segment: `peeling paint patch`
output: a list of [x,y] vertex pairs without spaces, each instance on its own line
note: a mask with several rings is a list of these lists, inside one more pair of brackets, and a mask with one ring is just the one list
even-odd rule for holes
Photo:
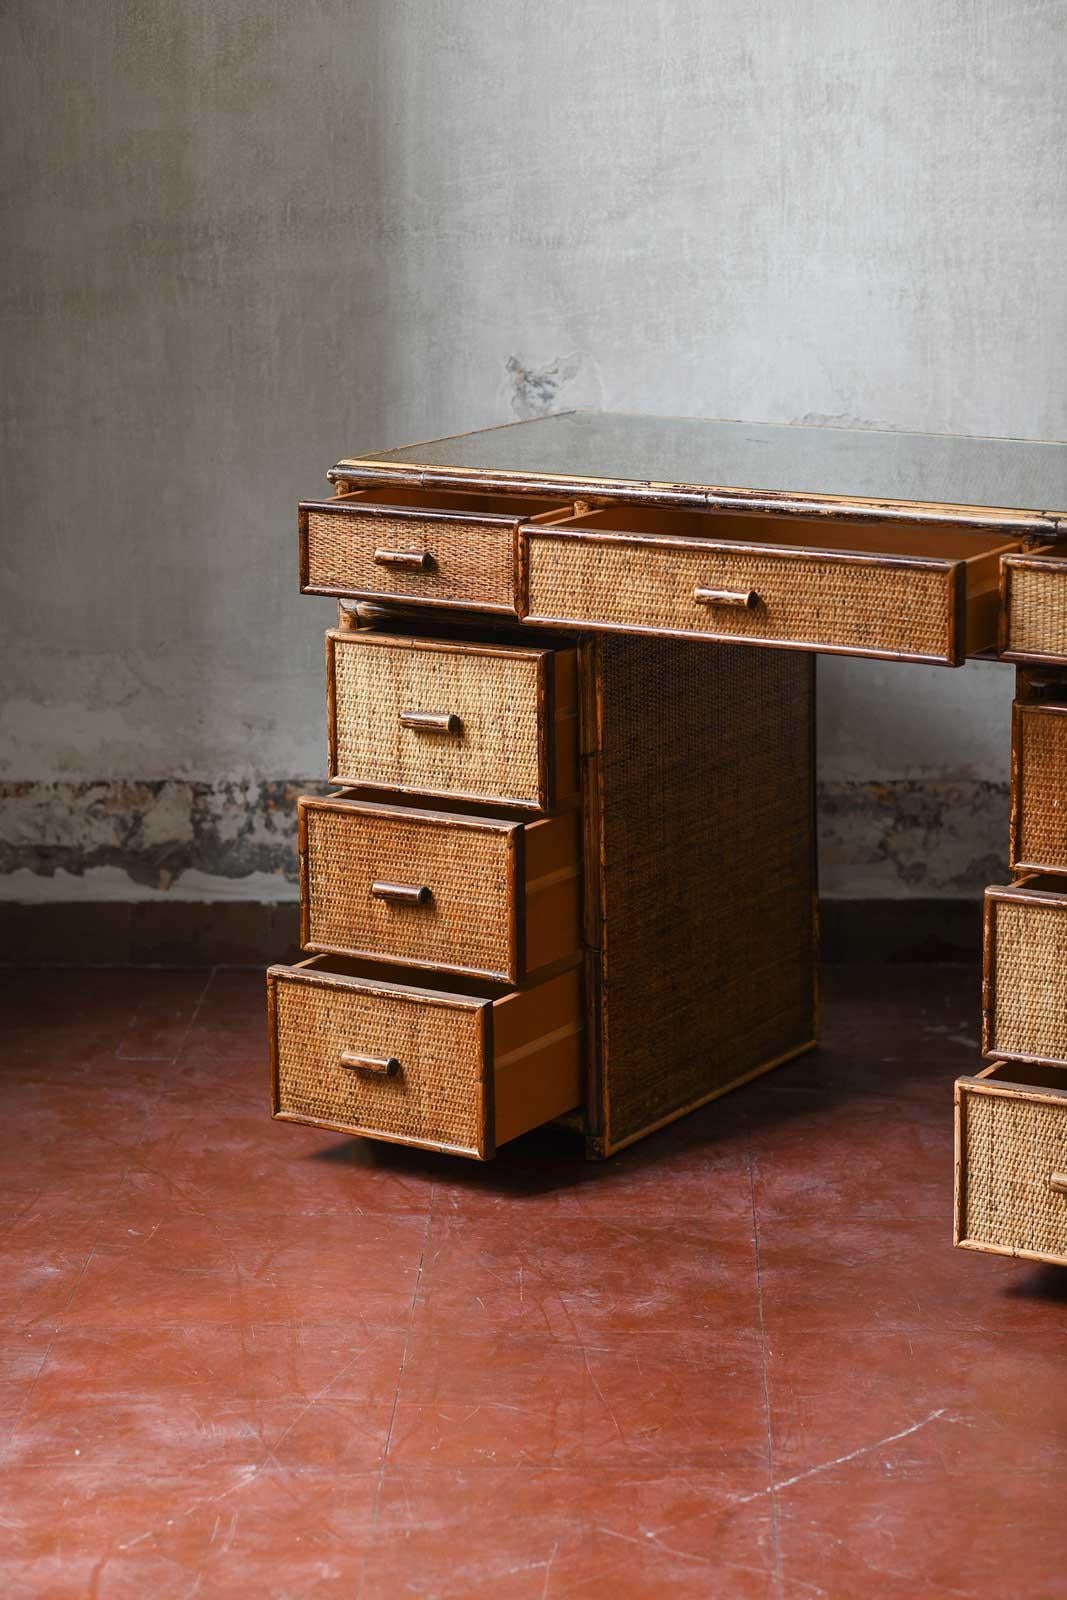
[[508,356],[506,370],[510,404],[513,413],[522,420],[529,420],[565,407],[596,406],[602,397],[599,373],[590,358],[584,352],[575,352],[568,356],[555,358],[546,365],[538,366],[528,363],[518,355]]
[[169,780],[0,783],[0,899],[26,899],[25,877],[81,879],[102,869],[116,869],[145,891],[168,890],[186,877],[195,880],[281,879],[290,884],[297,881],[296,802],[299,794],[325,792],[322,784],[304,780],[237,780],[214,783]]
[[821,889],[825,895],[843,898],[883,898],[980,896],[986,885],[1006,879],[1009,795],[1006,783],[977,780],[836,782],[818,785]]

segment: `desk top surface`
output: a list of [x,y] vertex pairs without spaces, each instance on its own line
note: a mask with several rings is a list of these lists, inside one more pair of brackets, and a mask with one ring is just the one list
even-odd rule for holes
[[770,510],[781,504],[797,511],[806,503],[846,511],[848,502],[904,507],[908,505],[997,508],[1049,518],[1049,531],[1067,533],[1067,443],[579,411],[571,411],[340,462],[333,475],[423,478],[440,486],[488,484],[543,491],[555,487],[568,492],[654,493],[657,499],[727,503],[737,498]]

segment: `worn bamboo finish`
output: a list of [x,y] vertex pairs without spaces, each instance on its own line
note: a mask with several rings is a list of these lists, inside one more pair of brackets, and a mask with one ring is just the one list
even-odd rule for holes
[[1003,658],[1010,661],[1067,665],[1067,557],[1050,552],[1008,555],[1002,561],[999,648]]
[[326,634],[326,697],[329,781],[349,786],[539,810],[559,809],[576,803],[578,794],[576,653],[573,648],[552,650],[408,637],[365,630],[337,629]]
[[[397,981],[371,965],[319,958],[295,967],[272,967],[267,975],[271,1054],[272,1113],[279,1119],[482,1159],[494,1156],[497,1145],[576,1107],[581,1097],[581,988],[578,968],[559,973],[540,984],[510,992],[468,980],[456,992]],[[390,1070],[377,1070],[374,1063],[396,1063]]]
[[1008,1066],[998,1063],[976,1076],[958,1079],[955,1090],[956,1142],[956,1192],[954,1242],[961,1247],[1067,1266],[1067,1075],[1054,1068]]
[[[532,623],[721,640],[959,666],[968,653],[995,645],[999,554],[1019,546],[996,535],[975,536],[930,529],[810,529],[796,523],[777,530],[798,542],[776,546],[771,528],[766,543],[754,543],[753,520],[623,507],[524,531],[521,612]],[[803,534],[826,541],[832,530],[835,547],[820,549],[804,541]]]
[[813,673],[811,660],[781,652],[760,653],[682,642],[605,637],[587,646],[583,660],[583,750],[586,775],[586,938],[589,949],[590,1041],[595,1044],[590,1087],[591,1154],[605,1155],[810,1046],[815,1039],[815,881],[812,777]]
[[982,1047],[984,1054],[1015,1061],[1067,1065],[1067,891],[1067,885],[1057,878],[1031,875],[1008,886],[992,886],[985,891],[984,920]]
[[1067,873],[1067,702],[1043,701],[1032,703],[1016,700],[1012,717],[1012,761],[1010,831],[1010,863],[1013,870],[1058,873]]
[[302,945],[310,951],[389,961],[517,983],[538,970],[580,954],[580,876],[578,822],[573,812],[525,824],[488,815],[469,815],[382,804],[344,795],[325,799],[303,797],[299,803]]

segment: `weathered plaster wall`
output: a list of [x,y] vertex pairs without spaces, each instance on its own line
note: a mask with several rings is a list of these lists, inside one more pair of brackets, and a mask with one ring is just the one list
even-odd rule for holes
[[[1055,437],[1067,434],[1067,193],[1067,13],[1050,0],[829,0],[760,5],[748,0],[522,0],[318,0],[286,9],[233,0],[147,0],[72,8],[54,0],[10,0],[1,13],[0,87],[5,105],[9,264],[4,284],[4,496],[0,868],[7,896],[292,895],[291,793],[323,768],[320,635],[332,608],[296,596],[292,506],[338,455],[573,405]],[[1002,869],[1009,672],[980,666],[954,673],[836,661],[822,664],[825,887],[836,894],[970,893]]]

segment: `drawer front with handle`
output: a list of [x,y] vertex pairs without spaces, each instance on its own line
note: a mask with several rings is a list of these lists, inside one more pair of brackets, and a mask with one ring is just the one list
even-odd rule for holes
[[1067,664],[1067,556],[1053,553],[1011,554],[1004,558],[1001,569],[1001,613],[1000,652],[1005,659],[1022,662]]
[[543,502],[500,495],[429,494],[398,488],[357,491],[326,500],[301,502],[299,512],[301,592],[334,596],[399,601],[409,604],[459,607],[516,614],[516,564],[518,527],[523,520],[554,514]]
[[[992,646],[996,639],[997,553],[1018,546],[999,535],[950,534],[944,530],[833,530],[855,549],[819,549],[830,530],[790,527],[798,546],[776,545],[769,529],[765,545],[715,538],[716,530],[729,531],[726,518],[628,508],[594,513],[549,527],[524,530],[524,615],[529,622],[668,634],[950,665],[960,665],[969,651]],[[708,537],[670,537],[660,529],[701,529]]]
[[985,892],[982,1040],[984,1054],[1008,1060],[1067,1065],[1067,881],[1049,876],[1024,876],[1011,885],[990,887]]
[[573,804],[579,784],[576,651],[471,644],[340,629],[330,631],[326,637],[327,709],[330,781],[341,784],[542,810]]
[[303,797],[299,805],[302,941],[305,949],[483,976],[510,983],[578,953],[580,946],[579,820],[574,812],[529,823],[487,816],[434,812],[340,796],[323,799]]
[[467,981],[455,992],[395,982],[370,965],[318,958],[292,967],[274,967],[267,973],[273,1115],[280,1119],[483,1159],[491,1157],[499,1144],[577,1107],[581,1097],[581,1000],[579,971],[573,968],[537,986],[512,991]]
[[966,1248],[1067,1265],[1067,1074],[1058,1068],[1020,1067],[997,1063],[979,1074],[956,1083],[956,1185],[955,1244]]

